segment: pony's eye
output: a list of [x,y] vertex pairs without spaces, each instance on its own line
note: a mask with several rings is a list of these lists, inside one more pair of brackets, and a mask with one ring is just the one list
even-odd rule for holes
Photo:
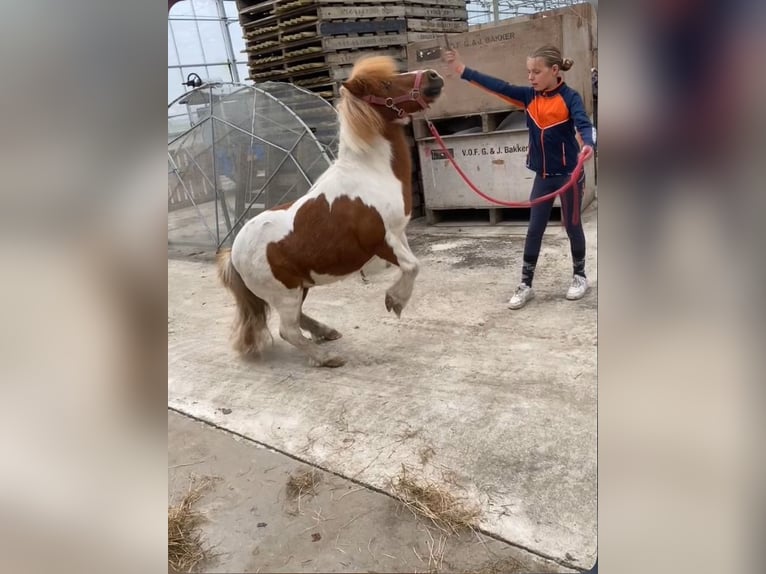
[[383,81],[382,84],[383,88],[389,91],[392,85],[391,81]]

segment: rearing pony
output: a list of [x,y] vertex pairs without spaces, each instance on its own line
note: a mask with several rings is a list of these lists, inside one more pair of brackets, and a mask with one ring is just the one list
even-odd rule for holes
[[[342,84],[338,107],[340,131],[338,157],[304,196],[290,204],[264,211],[246,223],[235,238],[231,250],[223,250],[218,257],[219,278],[235,297],[238,309],[235,325],[235,348],[244,354],[257,354],[268,336],[267,317],[270,307],[279,314],[281,337],[308,355],[320,366],[338,367],[346,362],[319,346],[319,342],[341,338],[340,332],[302,313],[302,305],[311,287],[335,282],[361,270],[363,266],[376,257],[398,266],[402,273],[386,292],[385,305],[399,316],[411,297],[419,264],[409,247],[405,233],[411,212],[411,160],[403,129],[411,114],[426,108],[441,94],[444,79],[434,70],[398,73],[393,59],[386,57],[369,57],[357,61],[348,80]],[[302,329],[311,333],[311,339],[304,337]]]

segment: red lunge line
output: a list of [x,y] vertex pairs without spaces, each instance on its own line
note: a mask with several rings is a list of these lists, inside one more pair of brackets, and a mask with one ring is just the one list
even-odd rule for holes
[[[461,177],[470,189],[486,200],[497,205],[512,207],[529,208],[533,206],[550,200],[564,193],[571,187],[575,186],[577,181],[582,173],[584,168],[585,159],[581,154],[573,172],[570,177],[569,181],[557,190],[533,200],[522,202],[511,202],[497,199],[489,196],[478,189],[458,165],[448,150],[443,140],[433,124],[430,120],[426,120],[430,131],[446,156]],[[572,222],[575,226],[579,221],[579,202],[575,196],[573,203],[574,207],[572,215]],[[562,200],[562,212],[565,212],[564,203]]]

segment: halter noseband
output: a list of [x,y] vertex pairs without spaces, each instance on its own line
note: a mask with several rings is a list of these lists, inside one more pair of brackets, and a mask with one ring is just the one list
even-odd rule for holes
[[403,95],[396,98],[387,97],[387,98],[371,95],[364,96],[361,99],[371,104],[384,106],[393,110],[399,118],[403,117],[406,112],[395,105],[399,103],[409,101],[416,101],[423,109],[427,109],[428,105],[423,99],[421,95],[420,86],[422,81],[423,71],[417,70],[414,85],[408,94]]

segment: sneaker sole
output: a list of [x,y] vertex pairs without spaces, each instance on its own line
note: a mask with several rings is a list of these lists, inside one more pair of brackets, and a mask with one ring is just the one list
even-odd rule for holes
[[513,307],[510,303],[507,305],[509,309],[513,310],[517,310],[522,308],[533,299],[534,299],[534,296],[531,296],[525,301],[518,305],[514,306]]
[[582,299],[587,293],[587,289],[586,292],[582,293],[581,295],[575,296],[571,296],[568,294],[566,295],[566,299],[571,301],[578,300]]

